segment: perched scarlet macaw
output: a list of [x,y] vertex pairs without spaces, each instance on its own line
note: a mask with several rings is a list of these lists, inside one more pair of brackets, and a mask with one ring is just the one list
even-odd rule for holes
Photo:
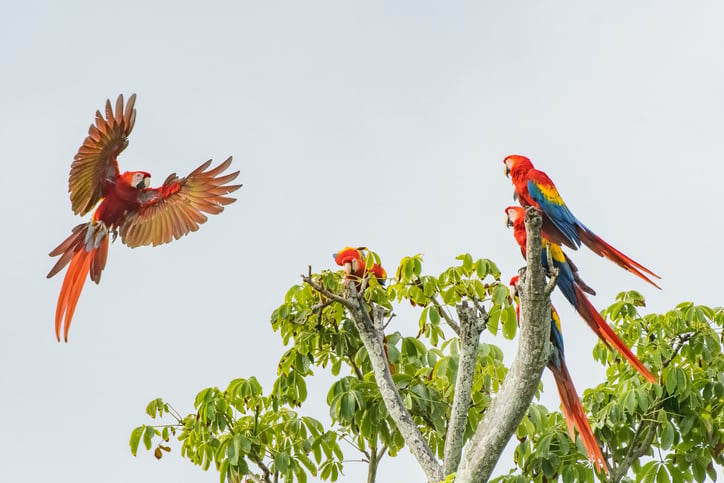
[[[345,276],[345,281],[350,280],[361,280],[364,276],[366,272],[366,264],[365,262],[366,254],[364,253],[365,247],[356,248],[346,247],[338,252],[333,254],[336,263],[344,268]],[[369,271],[375,276],[380,284],[384,284],[387,276],[385,269],[381,266],[375,263]]]
[[55,324],[56,337],[60,342],[60,330],[65,319],[64,336],[66,343],[72,318],[87,275],[98,284],[107,259],[109,233],[120,234],[122,242],[130,247],[167,243],[197,229],[207,218],[204,213],[217,214],[236,199],[224,196],[238,189],[242,185],[227,185],[238,176],[238,172],[220,176],[231,165],[231,157],[209,171],[211,160],[204,163],[183,179],[172,173],[159,188],[149,188],[150,174],[143,171],[119,172],[117,157],[125,148],[136,117],[134,93],[124,107],[123,96],[119,94],[114,111],[108,99],[105,108],[105,117],[97,110],[95,124],[91,124],[88,135],[74,158],[69,177],[70,200],[75,214],[85,215],[99,203],[90,221],[74,227],[70,236],[51,252],[50,256],[61,256],[47,277],[52,277],[70,263],[63,282],[56,309]]
[[[365,247],[353,248],[349,246],[332,255],[338,265],[343,267],[345,275],[344,279],[346,284],[350,281],[354,281],[359,289],[361,280],[367,275],[365,257],[366,259]],[[369,271],[377,280],[381,285],[385,284],[387,275],[385,269],[375,262]],[[391,374],[395,375],[396,371],[395,365],[389,361],[389,357],[387,343],[387,336],[384,336],[383,347],[385,355]],[[369,316],[372,317],[371,311]]]
[[559,245],[565,245],[575,250],[583,243],[595,253],[610,260],[656,287],[661,288],[648,277],[644,273],[656,278],[661,278],[648,269],[616,249],[599,237],[579,221],[566,206],[551,179],[543,172],[535,169],[527,157],[519,155],[510,155],[504,159],[506,175],[510,175],[515,191],[516,196],[523,207],[533,206],[541,210],[544,214],[543,229],[549,240]]
[[[575,427],[579,432],[590,461],[594,464],[598,471],[608,472],[608,467],[593,433],[565,362],[564,347],[560,318],[555,308],[551,304],[551,318],[550,341],[553,345],[554,351],[548,360],[547,367],[553,373],[570,437],[575,443]],[[511,293],[516,305],[516,313],[519,321],[519,304],[517,296],[517,284],[520,277],[514,276],[510,281]]]
[[[581,280],[575,267],[561,249],[560,245],[551,242],[543,236],[542,266],[548,271],[548,249],[550,251],[553,264],[558,270],[557,286],[566,298],[602,341],[613,347],[627,359],[631,365],[635,368],[650,382],[656,382],[656,379],[610,327],[586,297],[585,293],[594,294],[596,293]],[[524,258],[526,254],[526,243],[527,239],[524,220],[525,210],[520,207],[507,207],[506,212],[506,224],[514,228],[514,236],[519,245]]]

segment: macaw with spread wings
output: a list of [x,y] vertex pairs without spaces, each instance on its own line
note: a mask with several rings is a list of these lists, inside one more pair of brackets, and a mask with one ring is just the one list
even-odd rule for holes
[[195,230],[208,219],[204,213],[217,214],[236,199],[226,196],[242,185],[228,185],[239,175],[238,171],[225,175],[221,175],[231,164],[231,157],[210,170],[211,159],[183,178],[170,174],[159,188],[149,188],[150,174],[144,171],[128,171],[121,173],[116,158],[126,147],[137,114],[134,107],[136,95],[132,94],[124,106],[123,96],[119,95],[114,110],[109,99],[105,106],[105,116],[97,110],[95,123],[90,125],[89,133],[74,158],[69,177],[69,192],[74,214],[85,215],[95,208],[91,221],[74,226],[70,236],[51,252],[50,256],[59,258],[47,277],[52,277],[70,263],[63,282],[56,308],[55,325],[56,336],[59,342],[61,329],[64,324],[63,337],[66,342],[73,315],[87,275],[98,284],[107,259],[110,233],[115,238],[119,233],[123,243],[130,247],[165,244]]

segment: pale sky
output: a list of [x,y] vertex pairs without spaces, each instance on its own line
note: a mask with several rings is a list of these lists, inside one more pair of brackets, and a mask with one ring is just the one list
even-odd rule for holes
[[[592,303],[604,309],[620,290],[637,289],[647,297],[647,311],[663,312],[682,301],[722,305],[719,248],[724,231],[718,210],[724,152],[724,35],[721,2],[419,2],[53,2],[40,0],[7,4],[0,16],[0,151],[5,166],[3,250],[5,257],[0,293],[0,411],[3,415],[0,474],[2,482],[216,482],[219,473],[205,472],[180,457],[179,444],[158,463],[148,451],[132,457],[127,444],[132,427],[151,421],[143,412],[148,401],[161,395],[184,414],[191,413],[194,395],[206,386],[225,387],[232,378],[255,375],[269,393],[283,347],[268,318],[310,263],[315,271],[333,267],[331,253],[346,245],[365,245],[379,253],[390,274],[403,256],[424,252],[426,272],[437,274],[463,252],[495,260],[507,280],[523,263],[510,231],[503,225],[503,209],[512,202],[512,187],[503,174],[502,158],[511,153],[525,154],[553,178],[572,212],[604,239],[663,276],[660,293],[609,262],[584,251],[572,254],[585,281],[599,291]],[[232,154],[244,187],[236,193],[238,201],[190,236],[163,247],[130,249],[114,242],[100,286],[86,284],[66,344],[56,343],[52,322],[62,277],[44,278],[54,262],[47,255],[83,218],[73,216],[66,188],[70,164],[105,99],[138,94],[136,127],[120,160],[121,170],[146,170],[158,186],[171,171],[184,176],[210,157],[219,162]],[[562,316],[569,365],[579,393],[604,380],[604,370],[591,360],[595,337],[558,293],[553,300]],[[377,482],[423,481],[423,473],[406,451],[399,458],[382,460]],[[329,425],[325,397],[331,378],[310,380],[310,399],[302,410]],[[391,329],[414,334],[417,316],[397,317]],[[343,481],[363,481],[366,466],[349,462]],[[546,373],[544,403],[559,407],[552,378]],[[486,333],[481,340],[502,345],[509,355],[513,347]],[[344,447],[347,459],[360,458],[351,447]]]

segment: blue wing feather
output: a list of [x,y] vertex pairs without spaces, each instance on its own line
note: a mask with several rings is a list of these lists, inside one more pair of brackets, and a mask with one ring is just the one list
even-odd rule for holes
[[535,201],[543,212],[551,221],[554,225],[564,236],[569,241],[576,246],[581,246],[581,241],[578,235],[577,225],[580,223],[563,202],[558,203],[545,196],[539,185],[532,180],[528,180],[527,184],[530,197]]
[[[575,307],[578,308],[578,300],[575,293],[574,285],[576,284],[574,273],[569,263],[566,262],[565,257],[561,260],[556,259],[555,255],[552,257],[554,267],[558,268],[559,274],[558,272],[557,286],[561,291],[566,299]],[[544,240],[544,245],[542,248],[541,258],[543,268],[548,272],[548,257],[547,253],[550,246]]]

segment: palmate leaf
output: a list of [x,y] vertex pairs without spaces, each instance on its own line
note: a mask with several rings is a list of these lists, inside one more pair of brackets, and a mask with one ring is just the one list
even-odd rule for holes
[[[344,451],[384,451],[384,457],[395,457],[406,444],[389,416],[378,389],[369,356],[345,307],[303,284],[290,287],[270,321],[287,349],[280,357],[272,392],[266,395],[254,377],[233,379],[224,391],[211,387],[201,390],[192,403],[195,411],[159,430],[142,425],[131,432],[130,447],[135,455],[142,440],[149,449],[156,434],[165,440],[174,435],[182,443],[181,455],[199,466],[217,468],[221,477],[263,472],[257,462],[279,471],[279,478],[289,481],[336,480],[342,475]],[[640,481],[705,481],[721,464],[724,421],[724,358],[721,351],[724,311],[685,303],[664,314],[642,314],[645,306],[640,293],[623,293],[605,312],[615,330],[660,380],[656,385],[642,380],[619,355],[598,344],[593,355],[607,367],[606,379],[575,381],[597,440],[612,463],[620,464],[648,433],[654,437],[641,454],[634,453],[628,477]],[[493,262],[464,254],[457,258],[459,263],[434,276],[425,273],[421,255],[403,258],[394,279],[388,278],[385,288],[370,282],[363,302],[371,314],[375,306],[386,307],[384,347],[392,379],[420,432],[436,454],[442,455],[459,362],[460,343],[448,320],[457,321],[457,303],[487,310],[489,336],[514,337],[517,329],[514,307],[509,303],[507,287],[499,283],[500,273]],[[592,481],[597,480],[579,437],[571,441],[562,413],[534,404],[516,431],[515,468],[495,481]],[[470,438],[506,375],[502,350],[487,341],[479,346],[465,437]],[[325,398],[333,424],[329,427],[304,415],[308,377],[327,370],[335,377]],[[342,297],[344,284],[342,271],[327,270],[312,276],[312,280]],[[148,415],[169,417],[167,404],[158,398],[147,405]],[[567,340],[566,348],[585,354],[585,348]]]

